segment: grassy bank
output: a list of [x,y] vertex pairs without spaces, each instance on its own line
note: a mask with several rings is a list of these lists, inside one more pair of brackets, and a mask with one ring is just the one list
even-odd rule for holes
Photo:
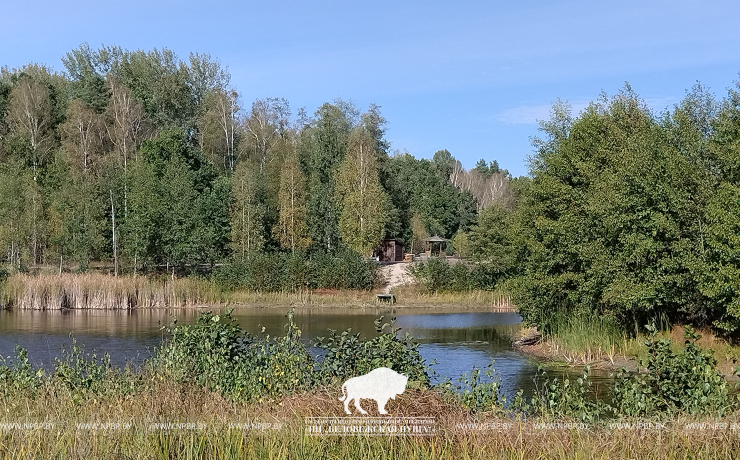
[[[636,369],[639,361],[647,358],[648,350],[646,343],[652,340],[670,339],[672,350],[678,352],[684,344],[684,326],[676,325],[656,330],[655,336],[646,333],[630,336],[619,328],[608,318],[595,315],[574,315],[563,319],[556,325],[554,332],[543,337],[541,343],[521,347],[522,351],[548,361],[575,366],[587,366],[616,369],[622,367]],[[704,349],[711,350],[718,363],[718,367],[725,376],[733,377],[736,363],[740,356],[740,346],[729,339],[719,336],[707,327],[699,330],[701,336],[696,343]],[[520,336],[534,335],[535,330],[530,329],[521,331]]]
[[388,409],[395,416],[434,416],[437,432],[432,436],[310,436],[306,431],[303,416],[342,416],[341,405],[336,399],[336,389],[324,389],[265,402],[246,405],[231,403],[213,392],[156,380],[146,390],[127,398],[107,397],[78,401],[62,389],[48,389],[32,398],[24,397],[0,401],[0,423],[37,422],[47,425],[43,428],[0,429],[0,457],[10,459],[44,458],[49,459],[139,459],[250,459],[315,458],[358,459],[425,458],[458,459],[591,458],[598,459],[631,458],[659,459],[670,458],[732,458],[740,447],[740,440],[730,428],[722,429],[720,424],[737,423],[735,419],[703,420],[718,423],[713,429],[690,428],[696,419],[677,419],[658,429],[621,429],[606,425],[557,424],[552,420],[522,420],[489,413],[473,415],[446,402],[437,393],[422,390],[408,391],[389,403]]
[[[23,309],[44,310],[65,308],[80,309],[182,308],[215,305],[267,305],[300,307],[305,306],[370,307],[376,305],[375,291],[342,289],[302,289],[286,292],[268,292],[243,289],[226,289],[213,280],[201,278],[173,278],[169,276],[114,276],[94,273],[80,274],[65,274],[60,275],[54,274],[41,274],[37,275],[17,274],[11,275],[0,286],[0,307]],[[477,308],[499,311],[514,311],[507,295],[501,292],[476,291],[431,293],[417,286],[398,286],[393,291],[400,306],[428,306]]]
[[[21,349],[13,363],[0,362],[0,455],[4,458],[375,458],[714,458],[731,456],[740,443],[732,427],[740,425],[737,401],[729,397],[725,380],[717,375],[710,357],[692,342],[680,356],[669,356],[660,342],[653,348],[653,363],[669,367],[643,376],[623,375],[616,377],[611,404],[591,399],[588,375],[573,381],[558,378],[543,380],[529,402],[520,395],[506,404],[493,370],[473,371],[458,381],[430,386],[428,371],[411,336],[398,337],[392,321],[377,318],[375,338],[361,339],[352,333],[331,331],[318,345],[327,353],[321,358],[309,355],[289,312],[284,337],[248,335],[226,314],[202,313],[195,324],[167,328],[169,340],[137,370],[112,368],[108,360],[73,347],[47,372],[34,370]],[[347,422],[340,396],[343,381],[384,365],[408,376],[408,386],[386,405],[391,418],[428,417],[433,429],[425,436],[312,435],[305,417],[336,417]],[[370,416],[380,416],[369,400],[362,401]]]
[[0,304],[12,308],[41,310],[67,308],[74,309],[121,309],[175,307],[186,307],[221,303],[227,300],[226,295],[216,284],[209,281],[191,278],[183,278],[132,276],[114,276],[90,273],[86,274],[39,275],[15,274],[9,277],[0,288]]

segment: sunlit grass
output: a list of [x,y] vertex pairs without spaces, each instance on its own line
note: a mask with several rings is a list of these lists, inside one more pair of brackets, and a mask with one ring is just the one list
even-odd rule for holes
[[[393,412],[424,414],[424,409],[416,401],[424,398],[434,407],[438,433],[430,437],[398,436],[308,436],[304,430],[303,416],[339,415],[342,404],[334,402],[332,390],[291,396],[279,400],[247,405],[228,402],[216,394],[194,387],[181,386],[154,380],[146,390],[127,398],[105,397],[76,399],[60,388],[46,390],[35,397],[19,396],[0,400],[0,422],[43,421],[55,424],[53,429],[0,430],[0,458],[15,459],[27,458],[64,459],[97,458],[205,459],[286,458],[375,459],[438,458],[449,459],[568,458],[601,459],[624,458],[732,458],[740,447],[740,439],[729,429],[707,430],[688,430],[685,425],[695,419],[673,420],[662,429],[619,430],[604,424],[577,429],[576,425],[539,425],[554,421],[509,419],[491,414],[472,416],[454,406],[446,406],[430,391],[415,391],[400,396],[392,408]],[[80,425],[94,422],[131,424],[125,429],[90,429]],[[154,422],[193,423],[195,428],[162,429],[151,426]],[[468,423],[495,424],[503,428],[473,429]],[[728,426],[737,420],[722,419]]]
[[[44,310],[65,308],[82,309],[179,308],[222,305],[256,305],[358,307],[385,306],[377,303],[376,296],[380,289],[370,291],[317,289],[291,292],[261,292],[246,290],[225,290],[211,280],[203,278],[181,278],[166,276],[138,276],[126,275],[117,277],[98,273],[72,274],[13,274],[0,287],[0,305],[18,309]],[[448,306],[486,308],[498,311],[515,311],[506,293],[482,291],[429,293],[414,285],[397,287],[393,291],[397,302],[395,306]]]
[[[639,360],[647,357],[647,347],[645,343],[653,337],[643,333],[632,337],[618,327],[610,318],[598,315],[575,315],[559,317],[554,326],[554,332],[544,338],[543,343],[538,346],[538,354],[559,361],[574,365],[582,365],[603,362],[618,366],[624,364],[626,360],[632,360],[637,364]],[[712,350],[722,372],[727,375],[732,374],[735,362],[740,356],[740,347],[728,340],[717,335],[709,329],[701,329],[702,338],[696,343],[701,347]],[[655,339],[671,339],[673,351],[678,352],[684,347],[683,327],[679,325],[657,331]]]

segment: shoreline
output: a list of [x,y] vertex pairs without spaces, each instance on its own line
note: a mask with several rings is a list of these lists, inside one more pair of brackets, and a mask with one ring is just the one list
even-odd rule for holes
[[[244,289],[226,290],[211,280],[191,278],[159,279],[142,276],[136,277],[115,277],[97,274],[28,275],[15,274],[4,281],[0,288],[0,309],[27,310],[112,310],[202,308],[273,306],[299,308],[396,308],[401,309],[418,308],[466,311],[489,311],[516,312],[506,293],[495,291],[437,292],[425,292],[415,285],[395,286],[391,289],[377,287],[369,291],[341,289],[322,289],[268,292],[252,291]],[[377,300],[376,295],[387,291],[394,295],[397,303],[391,304]]]

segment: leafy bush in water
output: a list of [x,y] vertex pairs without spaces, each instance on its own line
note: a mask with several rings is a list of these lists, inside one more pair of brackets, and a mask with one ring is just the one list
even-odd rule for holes
[[16,346],[15,350],[16,354],[15,362],[11,364],[4,357],[0,356],[0,394],[6,397],[16,392],[32,391],[38,389],[41,385],[44,374],[43,370],[33,371],[32,367],[28,359],[27,351],[23,348]]
[[712,351],[699,348],[695,343],[701,336],[690,327],[684,328],[685,348],[678,355],[671,350],[672,341],[668,339],[655,340],[655,327],[648,327],[654,338],[647,342],[648,354],[647,360],[641,363],[641,368],[647,368],[645,373],[631,374],[624,370],[617,374],[613,392],[615,409],[619,414],[641,417],[686,413],[693,415],[703,415],[707,414],[723,416],[735,405],[728,394],[727,382],[716,368],[717,361],[713,356]]
[[591,382],[588,378],[589,369],[586,365],[581,376],[572,382],[568,377],[549,379],[545,380],[541,388],[537,388],[531,403],[531,408],[535,415],[556,418],[574,418],[583,422],[594,422],[603,415],[611,411],[610,407],[605,403],[595,400],[591,394]]
[[484,378],[481,377],[481,370],[474,367],[469,374],[465,373],[459,377],[457,384],[454,384],[448,379],[441,383],[440,387],[448,391],[460,404],[471,412],[480,412],[497,410],[501,408],[505,402],[505,398],[501,393],[501,383],[494,370],[494,362],[492,361],[483,372]]
[[407,375],[409,380],[428,384],[429,380],[423,358],[418,351],[418,343],[406,333],[401,339],[396,335],[400,329],[394,327],[395,317],[388,323],[383,323],[382,316],[375,321],[377,336],[368,340],[360,340],[360,333],[352,334],[350,328],[338,335],[335,330],[330,330],[330,336],[318,338],[315,346],[326,351],[326,355],[317,367],[321,379],[326,383],[335,378],[344,379],[365,374],[379,367],[388,367],[399,373]]
[[371,290],[377,282],[377,263],[364,260],[362,256],[348,249],[343,249],[330,254],[324,253],[307,254],[303,253],[289,254],[277,252],[269,253],[255,253],[243,260],[236,260],[222,267],[215,272],[214,276],[218,284],[228,289],[245,288],[255,291],[276,292],[294,291],[302,289],[342,289]]
[[141,382],[140,376],[133,373],[130,369],[121,370],[111,366],[109,353],[105,353],[99,358],[96,352],[86,353],[78,346],[75,338],[73,337],[71,350],[63,349],[61,358],[55,358],[55,368],[50,382],[59,383],[70,391],[74,400],[81,404],[83,398],[92,395],[101,395],[108,394],[120,397],[134,393]]
[[211,312],[201,312],[195,325],[175,326],[166,329],[171,337],[168,343],[160,350],[153,363],[154,370],[171,376],[181,382],[193,382],[210,389],[238,399],[252,399],[287,394],[311,382],[313,361],[300,341],[300,332],[294,323],[292,311],[288,313],[288,323],[285,337],[276,338],[253,336],[243,331],[231,315],[231,310],[227,310],[223,315],[215,315]]
[[96,353],[88,354],[84,354],[82,350],[77,344],[76,339],[72,338],[72,350],[63,349],[62,354],[62,358],[55,358],[55,370],[53,375],[56,380],[62,383],[71,390],[98,390],[100,383],[106,379],[111,369],[109,353],[105,353],[102,358],[98,358]]

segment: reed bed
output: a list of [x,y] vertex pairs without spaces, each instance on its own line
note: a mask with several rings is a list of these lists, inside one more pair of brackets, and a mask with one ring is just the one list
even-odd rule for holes
[[84,274],[38,275],[17,274],[9,277],[3,285],[0,294],[0,304],[13,308],[28,310],[83,309],[110,309],[115,310],[141,308],[189,307],[223,302],[225,297],[215,284],[209,281],[189,278],[169,278],[159,279],[140,276],[124,276],[114,277],[107,274]]
[[[148,308],[181,308],[230,304],[311,306],[316,307],[374,307],[383,304],[376,304],[375,291],[332,289],[299,290],[294,292],[260,292],[243,289],[230,291],[224,290],[213,280],[194,278],[172,278],[168,276],[114,276],[96,273],[76,274],[14,274],[0,285],[0,308],[13,308],[25,310],[92,309],[122,310]],[[516,311],[508,295],[503,292],[476,291],[431,293],[412,285],[398,287],[393,290],[397,300],[397,307],[464,307],[504,312]]]
[[503,291],[489,291],[479,290],[451,292],[447,291],[431,292],[418,285],[405,285],[394,288],[391,292],[398,298],[400,304],[409,305],[451,305],[477,307],[484,307],[492,311],[505,312],[517,312],[516,306],[511,302],[511,298],[509,294]]

